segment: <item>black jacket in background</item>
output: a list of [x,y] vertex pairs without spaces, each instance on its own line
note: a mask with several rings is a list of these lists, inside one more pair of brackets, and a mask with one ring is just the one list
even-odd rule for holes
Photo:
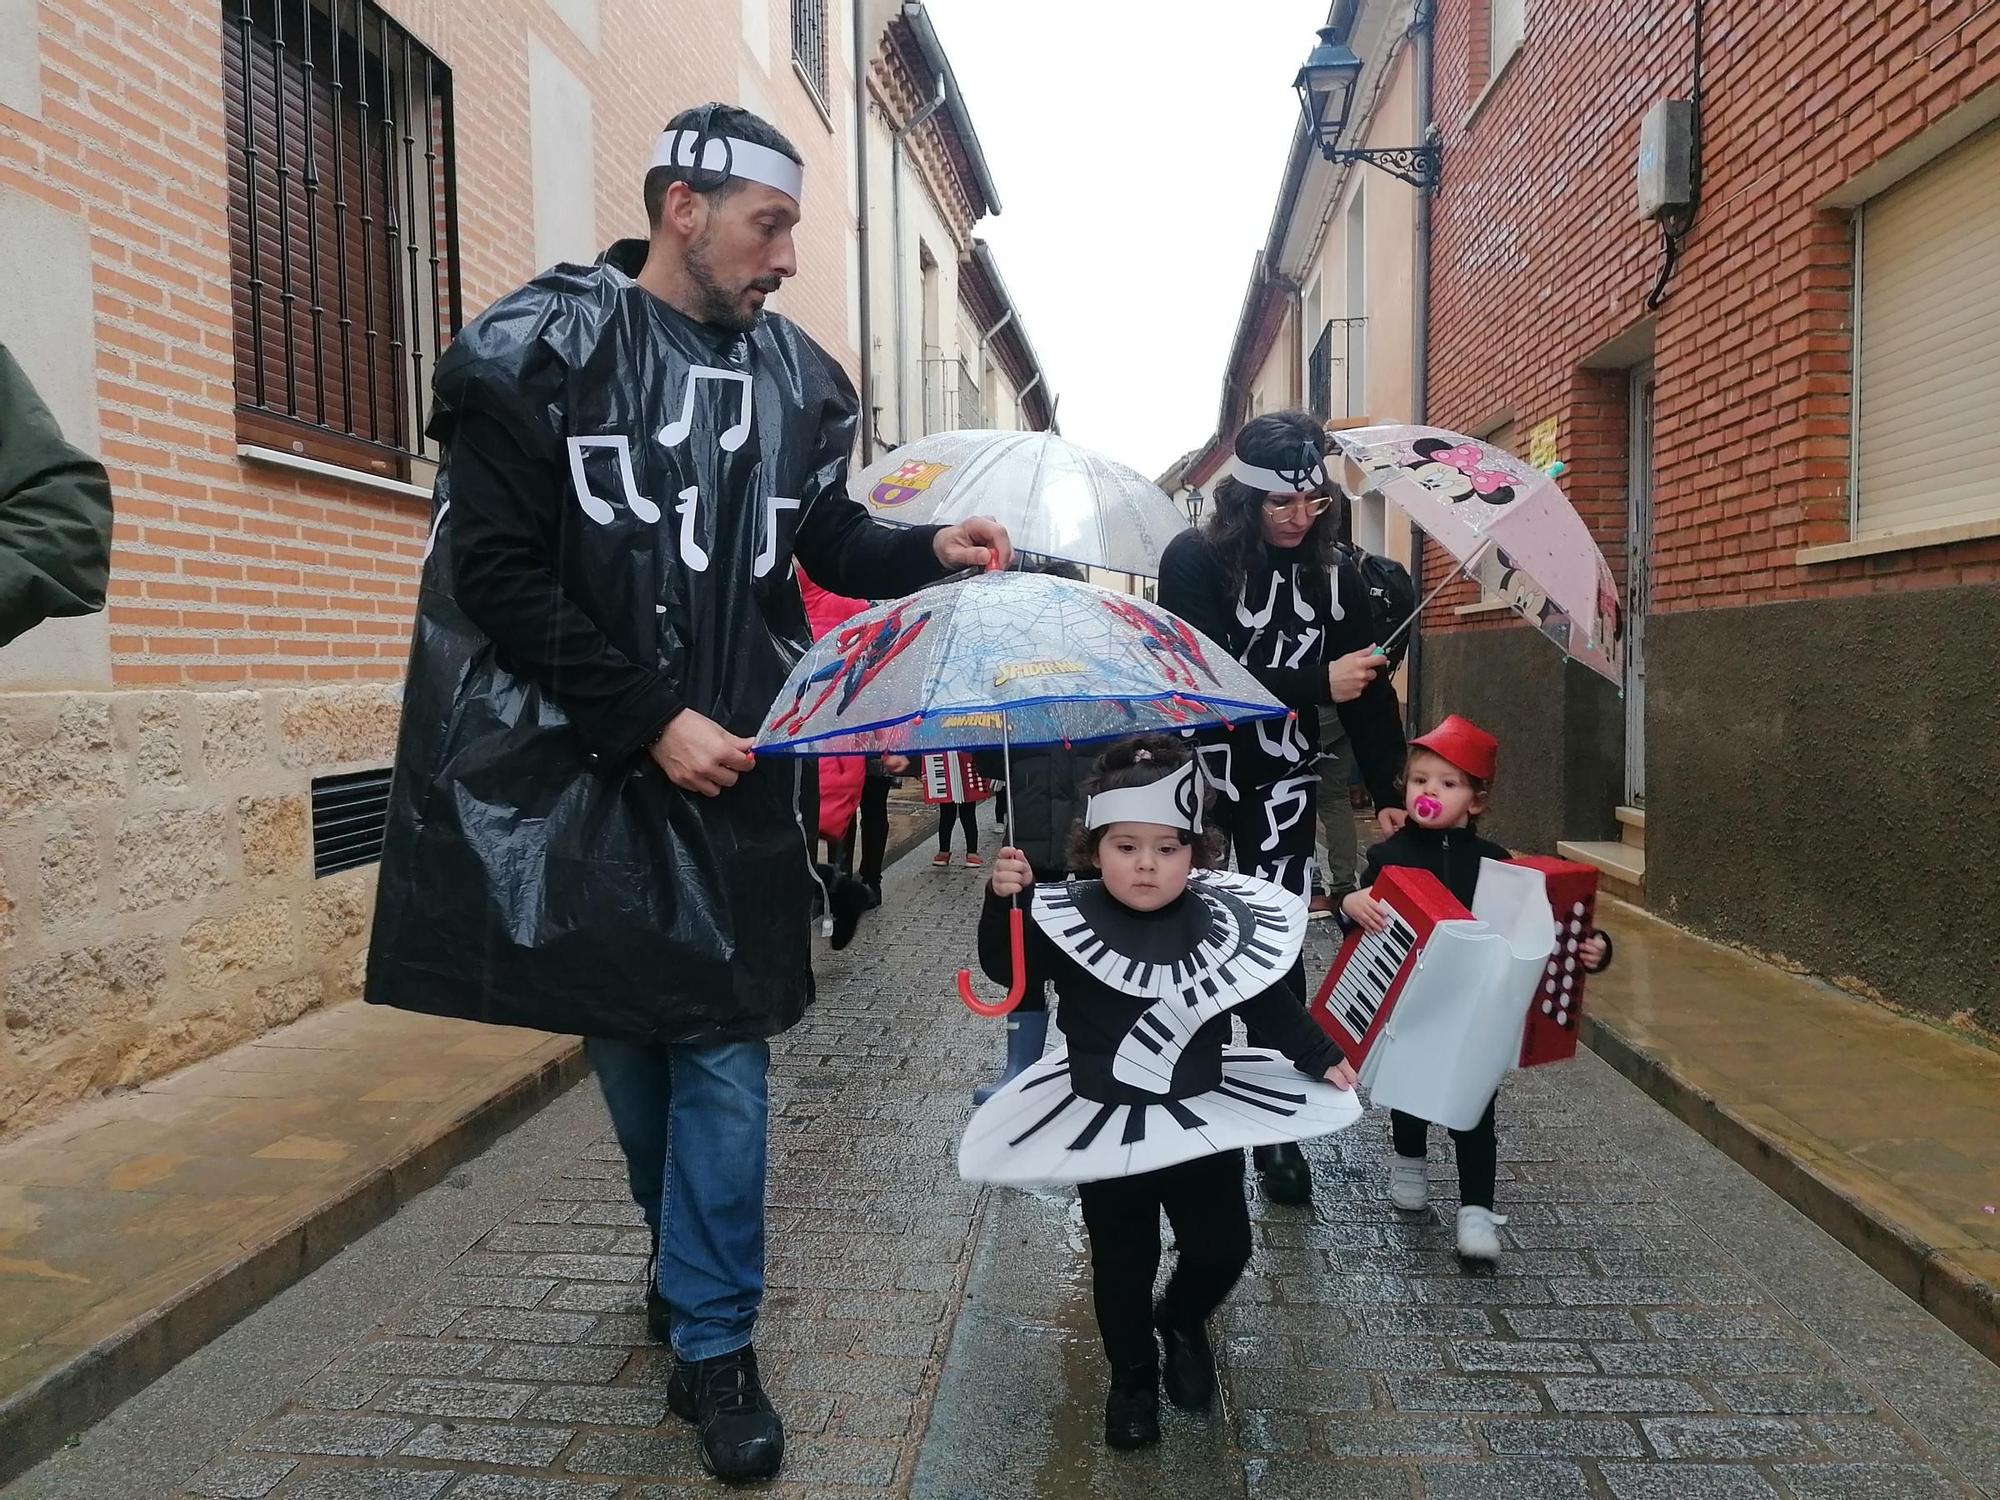
[[974,757],[981,774],[996,782],[1007,774],[1008,842],[1023,852],[1039,881],[1060,880],[1068,873],[1066,851],[1070,834],[1086,803],[1077,786],[1093,764],[1094,753],[1071,751],[1057,746],[1013,750],[1010,769],[1004,766],[1001,752],[980,752]]

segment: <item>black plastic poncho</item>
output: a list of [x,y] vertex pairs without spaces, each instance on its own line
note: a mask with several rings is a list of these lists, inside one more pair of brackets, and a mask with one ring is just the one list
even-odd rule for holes
[[430,432],[445,448],[412,648],[366,987],[368,1000],[423,1012],[659,1044],[764,1039],[796,1023],[810,999],[810,764],[772,758],[713,800],[674,788],[646,751],[676,712],[689,708],[751,736],[810,638],[791,559],[841,594],[890,598],[938,578],[929,530],[880,527],[844,494],[857,402],[841,369],[790,322],[767,315],[746,335],[691,321],[633,283],[646,246],[622,241],[595,267],[560,266],[496,303],[464,330],[438,364]]

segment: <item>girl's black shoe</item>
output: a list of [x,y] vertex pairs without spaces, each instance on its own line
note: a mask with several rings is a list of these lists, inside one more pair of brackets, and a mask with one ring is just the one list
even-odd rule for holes
[[1105,1444],[1113,1450],[1131,1450],[1155,1444],[1160,1441],[1158,1376],[1155,1371],[1114,1373],[1105,1408]]
[[1213,1354],[1204,1325],[1182,1327],[1168,1321],[1162,1311],[1156,1312],[1155,1323],[1165,1349],[1164,1386],[1169,1400],[1178,1408],[1193,1411],[1207,1410],[1214,1399],[1216,1380]]

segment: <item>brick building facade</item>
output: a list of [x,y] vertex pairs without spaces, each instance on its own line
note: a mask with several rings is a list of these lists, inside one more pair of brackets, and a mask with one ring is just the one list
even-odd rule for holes
[[[1627,641],[1645,668],[1622,698],[1460,585],[1427,617],[1421,717],[1456,709],[1492,723],[1510,767],[1494,829],[1530,847],[1612,836],[1614,808],[1643,798],[1645,897],[1662,914],[1908,1006],[2000,1024],[2000,995],[1980,897],[1962,876],[2000,855],[2000,810],[1970,789],[1992,783],[1999,731],[1985,658],[2000,635],[2000,471],[1980,472],[1977,453],[2000,437],[2000,366],[1954,345],[1954,329],[2000,333],[2000,279],[1964,262],[1890,264],[1889,227],[1916,193],[1942,197],[1917,239],[1971,244],[2000,194],[2000,11],[1974,5],[1661,1],[1613,8],[1514,0],[1440,0],[1435,13],[1434,102],[1445,166],[1434,204],[1429,420],[1465,432],[1551,440],[1570,469],[1563,481],[1627,587]],[[1695,15],[1702,17],[1699,205],[1655,310],[1663,232],[1637,215],[1633,183],[1642,117],[1658,99],[1688,97],[1695,77]],[[1892,453],[1894,423],[1926,420],[1958,392],[1963,425],[1944,439],[1976,479],[1961,492],[1941,473],[1902,493],[1875,455]],[[1930,392],[1895,360],[1899,339],[1934,338],[1936,361],[1960,361],[1951,390]],[[1880,358],[1865,364],[1856,326],[1871,327]],[[1869,299],[1908,287],[1869,324]]]
[[[852,17],[907,26],[909,11],[820,0],[500,0],[476,7],[433,0],[32,0],[0,10],[0,332],[71,438],[108,465],[118,508],[110,602],[102,616],[41,626],[0,657],[0,1130],[19,1129],[92,1092],[139,1083],[317,1006],[356,995],[374,885],[366,855],[343,857],[344,825],[380,807],[427,528],[434,449],[420,438],[429,368],[456,323],[555,260],[587,261],[614,238],[645,233],[641,183],[658,128],[674,110],[712,97],[740,102],[775,122],[803,152],[808,185],[797,275],[776,303],[854,372],[861,357]],[[933,129],[915,142],[929,160],[941,150]]]

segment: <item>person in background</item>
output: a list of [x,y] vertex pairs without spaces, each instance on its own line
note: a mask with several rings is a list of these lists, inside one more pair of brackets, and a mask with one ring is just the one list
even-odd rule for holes
[[[1248,725],[1222,735],[1202,753],[1212,778],[1227,789],[1216,815],[1231,837],[1238,870],[1284,886],[1304,902],[1310,898],[1316,838],[1320,723],[1328,709],[1340,717],[1372,792],[1383,832],[1391,833],[1404,817],[1395,786],[1406,748],[1402,719],[1357,570],[1339,557],[1336,539],[1347,497],[1326,468],[1332,438],[1310,414],[1294,410],[1256,417],[1239,431],[1204,528],[1178,533],[1162,556],[1159,603],[1229,651],[1294,715],[1291,719]],[[1297,1144],[1258,1147],[1252,1157],[1273,1202],[1301,1204],[1311,1199],[1311,1170]],[[1301,1008],[1306,1000],[1303,964],[1295,966],[1290,984]]]
[[0,646],[51,618],[88,615],[104,608],[108,580],[113,514],[112,494],[103,466],[64,440],[58,424],[11,353],[0,344]]

